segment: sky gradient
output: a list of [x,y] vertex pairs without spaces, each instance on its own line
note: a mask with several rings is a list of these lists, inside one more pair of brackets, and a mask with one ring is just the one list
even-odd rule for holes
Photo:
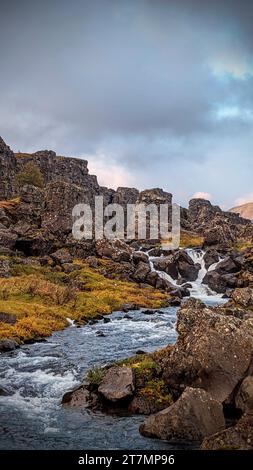
[[253,200],[253,2],[228,0],[179,0],[122,0],[27,1],[0,1],[1,9],[0,47],[1,68],[0,79],[0,134],[15,151],[34,151],[47,148],[55,150],[58,154],[83,157],[89,160],[90,172],[97,174],[99,183],[110,187],[133,186],[143,189],[149,187],[161,187],[174,194],[174,201],[185,205],[193,195],[206,197],[225,208]]

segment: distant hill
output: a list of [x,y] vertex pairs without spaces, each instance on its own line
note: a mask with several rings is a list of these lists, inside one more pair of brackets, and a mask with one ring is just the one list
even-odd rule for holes
[[230,212],[238,213],[243,217],[247,219],[249,219],[253,221],[253,202],[250,202],[230,209]]

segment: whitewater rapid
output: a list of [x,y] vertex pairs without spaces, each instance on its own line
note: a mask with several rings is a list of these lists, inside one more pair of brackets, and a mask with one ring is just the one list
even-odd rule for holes
[[[207,285],[202,282],[204,278],[207,273],[215,269],[217,265],[221,260],[219,258],[218,262],[214,263],[207,269],[206,269],[204,257],[205,255],[205,251],[200,249],[187,249],[185,250],[190,257],[194,263],[200,265],[200,269],[198,272],[198,278],[194,281],[188,281],[192,285],[189,289],[190,293],[190,296],[201,300],[209,305],[217,303],[225,303],[227,299],[223,299],[223,294],[219,294],[211,290]],[[179,279],[173,279],[170,275],[163,271],[158,270],[154,268],[154,262],[159,259],[163,258],[163,254],[161,257],[149,256],[148,254],[151,271],[156,272],[159,276],[161,278],[168,281],[172,286],[176,288],[182,287],[185,285],[178,283]]]
[[[175,343],[177,337],[176,328],[177,308],[167,307],[149,315],[142,311],[130,311],[127,315],[120,310],[107,317],[112,321],[106,323],[102,320],[95,324],[77,328],[69,317],[68,321],[70,326],[64,330],[55,333],[44,342],[24,346],[14,351],[0,355],[0,386],[6,389],[8,396],[0,396],[0,449],[151,449],[174,449],[174,446],[159,440],[148,440],[140,435],[138,429],[143,420],[143,416],[107,416],[99,412],[95,413],[87,410],[67,409],[61,406],[61,399],[64,393],[81,383],[89,369],[132,356],[139,350],[150,352]],[[204,300],[207,304],[214,305],[223,302],[222,296],[211,291],[202,282],[206,272],[203,251],[187,250],[195,264],[200,263],[201,267],[196,281],[191,283],[190,295]],[[163,277],[176,287],[179,287],[176,281],[163,271],[158,271],[159,276]],[[150,266],[153,271],[155,258],[150,257]],[[104,336],[97,337],[97,331],[102,332]],[[215,269],[214,264],[208,270]]]

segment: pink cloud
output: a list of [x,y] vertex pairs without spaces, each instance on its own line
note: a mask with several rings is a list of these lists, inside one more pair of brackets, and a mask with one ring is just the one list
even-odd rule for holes
[[251,202],[253,202],[253,192],[251,193],[249,193],[243,196],[236,199],[235,202],[235,206],[237,206],[245,204]]
[[100,154],[95,156],[93,155],[90,156],[86,155],[85,158],[87,158],[88,162],[89,173],[96,175],[98,179],[98,183],[102,186],[106,186],[113,189],[116,189],[121,186],[135,186],[135,179],[126,169],[110,160],[105,154]]
[[196,192],[192,197],[192,199],[195,199],[200,198],[198,199],[212,200],[213,198],[213,197],[210,193],[206,192]]

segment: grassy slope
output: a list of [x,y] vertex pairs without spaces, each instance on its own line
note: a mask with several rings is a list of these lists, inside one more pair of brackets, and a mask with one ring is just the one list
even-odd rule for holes
[[[21,343],[39,336],[47,336],[68,325],[67,317],[84,323],[100,314],[105,315],[121,308],[123,304],[133,302],[141,306],[149,308],[158,308],[164,305],[168,296],[152,288],[141,288],[136,284],[128,282],[108,279],[90,268],[82,261],[77,262],[83,268],[70,274],[56,271],[50,267],[42,267],[38,265],[22,265],[19,259],[11,263],[12,278],[0,278],[0,313],[4,313],[5,321],[0,321],[0,339],[11,338]],[[8,324],[8,317],[16,319],[16,324]],[[72,286],[75,281],[75,287]]]

